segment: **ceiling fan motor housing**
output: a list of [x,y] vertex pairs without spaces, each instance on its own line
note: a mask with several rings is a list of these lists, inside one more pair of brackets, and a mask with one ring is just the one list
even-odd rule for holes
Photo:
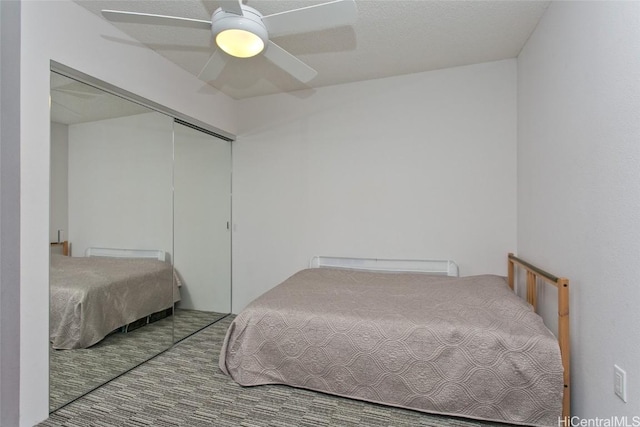
[[217,38],[220,33],[229,30],[239,30],[248,32],[258,37],[262,40],[264,47],[268,42],[268,32],[262,20],[262,15],[256,9],[242,4],[243,15],[239,15],[219,8],[213,13],[211,29],[216,43],[220,44]]

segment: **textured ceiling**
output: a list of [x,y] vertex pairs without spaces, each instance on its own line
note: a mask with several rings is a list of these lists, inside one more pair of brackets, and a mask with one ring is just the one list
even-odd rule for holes
[[[326,30],[273,38],[275,42],[318,71],[318,77],[306,84],[300,83],[261,56],[247,59],[229,58],[221,75],[209,84],[236,99],[418,72],[516,57],[546,9],[549,1],[487,1],[357,0],[358,20],[354,25]],[[194,75],[198,75],[214,48],[211,32],[205,30],[125,23],[114,24],[125,33],[162,55]],[[99,15],[101,8],[141,12],[208,20],[219,4],[213,0],[130,1],[118,0],[75,0],[81,6]],[[266,15],[319,3],[324,1],[276,0],[250,0],[246,3]],[[113,43],[131,44],[130,40],[110,38]]]

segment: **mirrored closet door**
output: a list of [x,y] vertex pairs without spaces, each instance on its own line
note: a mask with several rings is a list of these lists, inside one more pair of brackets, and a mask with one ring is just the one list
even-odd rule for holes
[[175,122],[173,117],[52,71],[51,78],[50,296],[50,410],[55,410],[167,349],[177,341],[214,322],[230,312],[230,154],[230,143],[203,131]]
[[180,290],[181,300],[176,303],[174,317],[174,339],[178,341],[225,316],[231,309],[231,233],[230,229],[231,215],[231,143],[177,121],[174,126],[174,267],[181,284]]

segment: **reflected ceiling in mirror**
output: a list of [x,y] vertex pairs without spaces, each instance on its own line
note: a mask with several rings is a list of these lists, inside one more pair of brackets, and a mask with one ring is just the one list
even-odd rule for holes
[[58,123],[69,125],[94,121],[135,115],[150,112],[148,108],[102,90],[59,74],[51,72],[51,87],[50,97],[51,105],[51,121]]

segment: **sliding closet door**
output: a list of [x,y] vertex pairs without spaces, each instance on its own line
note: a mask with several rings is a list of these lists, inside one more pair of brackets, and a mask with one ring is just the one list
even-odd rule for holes
[[175,305],[174,339],[178,341],[228,314],[231,309],[231,234],[230,230],[231,214],[231,143],[194,128],[186,126],[176,121],[174,127],[174,264],[176,274],[180,281],[180,301]]
[[[173,276],[172,272],[173,224],[172,164],[173,158],[173,118],[81,82],[52,72],[51,77],[51,167],[50,228],[50,409],[54,410],[169,348],[173,343]],[[122,257],[139,258],[147,252],[154,252],[155,259],[116,259]],[[96,257],[96,248],[103,249]]]

